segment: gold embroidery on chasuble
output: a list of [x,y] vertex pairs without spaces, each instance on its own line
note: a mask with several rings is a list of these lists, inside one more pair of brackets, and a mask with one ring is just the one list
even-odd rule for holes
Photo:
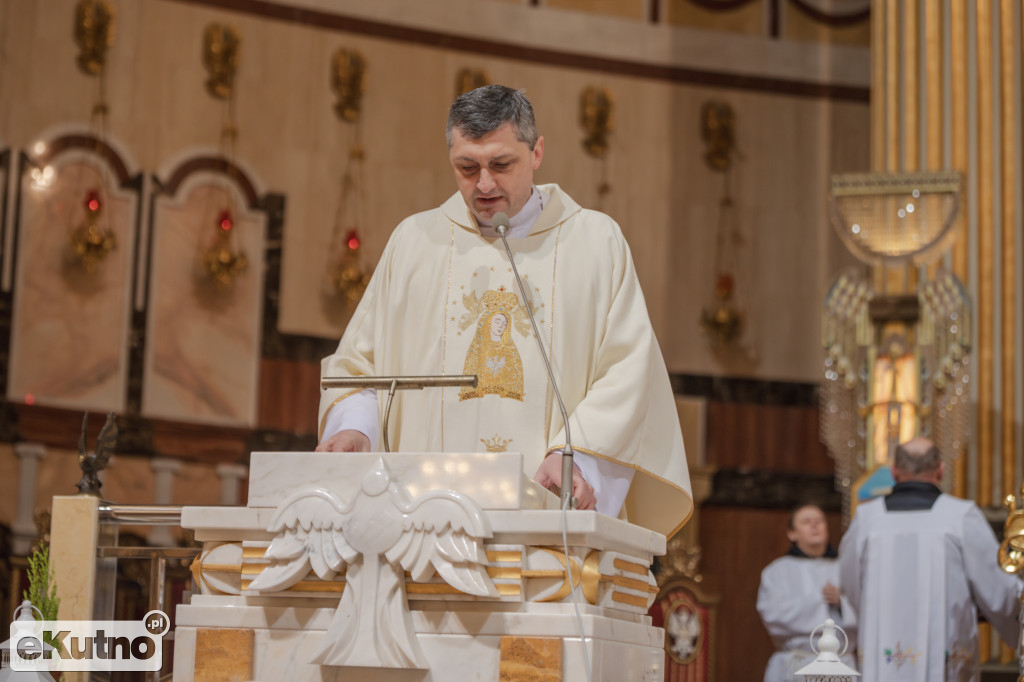
[[[541,458],[546,449],[550,404],[546,373],[519,288],[502,245],[453,225],[448,292],[444,313],[444,373],[477,375],[478,386],[444,389],[442,396],[442,421],[445,451],[478,452],[485,448],[502,447]],[[511,246],[544,342],[549,345],[552,332],[550,305],[554,283],[556,240],[549,234],[513,240]],[[531,472],[539,463],[530,462]]]
[[473,318],[479,316],[474,336],[466,355],[463,372],[467,375],[475,374],[478,378],[478,386],[463,388],[458,395],[460,400],[478,398],[491,394],[522,401],[524,392],[522,360],[513,338],[513,322],[519,317],[527,315],[516,294],[499,285],[498,290],[487,290],[479,301],[474,293],[463,296],[463,300],[469,312],[462,316],[460,327],[465,328],[471,325]]

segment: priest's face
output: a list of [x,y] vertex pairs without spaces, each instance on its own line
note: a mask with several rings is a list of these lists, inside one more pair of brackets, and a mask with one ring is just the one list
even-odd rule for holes
[[517,139],[512,124],[506,124],[477,139],[465,138],[457,127],[453,132],[450,159],[459,191],[476,218],[490,221],[497,212],[504,212],[511,218],[521,210],[529,198],[532,190],[534,172],[540,165],[543,154],[543,137],[539,137],[533,149]]
[[821,509],[813,505],[808,505],[797,509],[792,518],[792,525],[787,534],[789,540],[794,543],[806,554],[810,556],[821,556],[826,550],[829,539],[828,528],[825,516]]

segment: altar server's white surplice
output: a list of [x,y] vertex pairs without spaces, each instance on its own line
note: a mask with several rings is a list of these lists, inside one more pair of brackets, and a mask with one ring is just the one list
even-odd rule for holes
[[[606,215],[583,209],[555,184],[539,188],[550,197],[528,235],[512,242],[516,265],[525,280],[528,301],[523,301],[500,239],[483,237],[461,195],[456,193],[439,208],[411,216],[396,228],[335,354],[324,359],[321,376],[477,374],[479,387],[397,392],[389,419],[389,441],[394,451],[471,452],[489,449],[523,452],[525,473],[532,476],[548,451],[565,443],[564,427],[525,310],[528,303],[535,314],[570,420],[573,446],[588,455],[613,461],[635,471],[624,509],[630,521],[670,536],[686,521],[692,509],[689,479],[678,418],[666,368],[651,325],[627,244],[617,224]],[[324,390],[321,397],[320,428],[333,405],[350,396],[348,391]]]
[[810,646],[810,634],[830,617],[842,628],[849,640],[843,662],[852,668],[856,668],[853,653],[856,646],[855,620],[852,615],[852,609],[845,598],[841,598],[841,609],[829,605],[824,599],[823,591],[827,582],[838,586],[838,564],[835,558],[786,555],[773,561],[762,571],[757,600],[757,610],[772,640],[776,650],[770,659],[764,675],[764,682],[798,682],[795,672],[815,660],[815,655]]
[[844,591],[858,614],[861,670],[865,680],[903,682],[967,681],[980,679],[977,628],[979,608],[1003,639],[1015,646],[1018,638],[1019,580],[1001,571],[997,562],[998,541],[977,505],[942,493],[929,510],[889,511],[882,498],[860,505],[840,547],[840,578]]

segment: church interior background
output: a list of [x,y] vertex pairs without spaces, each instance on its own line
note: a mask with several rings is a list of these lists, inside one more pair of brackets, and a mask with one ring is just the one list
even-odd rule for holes
[[[558,183],[583,204],[610,213],[628,239],[677,398],[698,509],[660,567],[664,581],[683,577],[714,606],[704,677],[687,679],[759,679],[772,647],[753,610],[760,569],[786,549],[784,528],[791,506],[810,497],[825,506],[836,545],[845,515],[834,461],[822,440],[821,386],[826,382],[825,301],[839,274],[852,271],[881,291],[909,293],[944,272],[955,273],[973,310],[964,429],[947,488],[976,501],[999,521],[1001,499],[1016,491],[1023,473],[1022,289],[1021,116],[1023,11],[1018,0],[479,0],[0,0],[0,435],[1,613],[9,619],[29,548],[46,532],[50,497],[74,493],[84,410],[92,443],[108,411],[118,414],[119,446],[104,476],[103,497],[121,503],[182,505],[244,502],[247,455],[253,450],[309,450],[316,444],[319,359],[332,351],[393,227],[406,215],[438,205],[454,191],[442,131],[448,105],[458,93],[477,84],[499,83],[527,90],[548,147],[537,181]],[[929,263],[871,268],[854,258],[829,224],[830,177],[835,173],[959,170],[959,208],[942,249]],[[170,529],[127,528],[142,543],[189,543]],[[992,664],[1009,661],[1009,651],[990,647]],[[123,575],[124,585],[143,583],[145,575]],[[727,650],[723,643],[743,643],[744,656]]]

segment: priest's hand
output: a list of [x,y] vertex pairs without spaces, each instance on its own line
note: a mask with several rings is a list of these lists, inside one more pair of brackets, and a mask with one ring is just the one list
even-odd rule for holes
[[342,430],[319,444],[314,451],[319,452],[370,452],[370,441],[368,437],[361,432],[356,430]]
[[[533,478],[545,488],[556,486],[561,487],[562,456],[560,451],[554,451],[546,456]],[[596,500],[594,489],[583,477],[579,468],[574,465],[573,480],[573,495],[576,499],[576,508],[582,510],[595,510]]]
[[840,592],[838,587],[831,583],[826,583],[823,589],[823,596],[826,603],[835,606],[840,606],[841,602],[840,597]]

